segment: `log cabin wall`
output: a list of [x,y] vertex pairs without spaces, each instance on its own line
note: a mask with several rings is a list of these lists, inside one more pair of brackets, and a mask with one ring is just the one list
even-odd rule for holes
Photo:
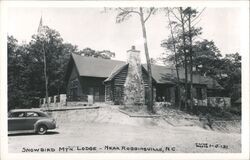
[[112,102],[113,100],[113,93],[111,85],[111,82],[107,82],[105,85],[105,102]]
[[[67,90],[68,100],[75,101],[87,101],[87,95],[93,95],[95,100],[101,102],[105,101],[108,102],[114,102],[117,104],[123,104],[124,94],[124,84],[127,76],[128,66],[124,68],[114,77],[112,81],[107,82],[104,87],[103,82],[106,78],[90,77],[80,77],[79,79],[78,73],[75,66],[73,66],[72,70],[67,86]],[[169,84],[158,84],[154,87],[156,87],[156,91],[154,95],[156,101],[165,101],[170,102],[174,104],[176,100],[176,89],[173,85]],[[198,84],[194,84],[193,91],[193,97],[199,100],[203,100],[207,98],[207,90],[206,85]],[[145,95],[148,91],[148,75],[144,68],[142,70],[142,75],[145,87]],[[181,85],[181,95],[184,96],[184,87],[185,86]],[[145,96],[147,102],[147,94]]]
[[115,104],[123,104],[124,90],[124,83],[125,83],[128,71],[128,65],[120,71],[114,78],[112,81],[113,100]]
[[[116,104],[123,104],[124,98],[124,83],[125,83],[128,71],[128,66],[126,66],[110,81],[105,83],[105,101],[110,102],[108,101],[112,101]],[[142,74],[145,88],[148,88],[148,75],[145,70],[146,69],[142,69]]]
[[128,66],[127,66],[121,70],[114,78],[113,81],[115,86],[124,86],[125,81],[127,76],[128,70]]

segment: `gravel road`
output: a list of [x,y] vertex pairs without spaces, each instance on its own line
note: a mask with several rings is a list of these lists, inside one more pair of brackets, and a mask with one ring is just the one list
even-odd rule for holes
[[[51,131],[45,135],[27,134],[9,135],[9,152],[23,152],[28,153],[41,152],[52,153],[56,152],[65,153],[87,153],[106,152],[110,153],[117,152],[143,153],[147,152],[158,153],[215,153],[237,153],[241,152],[241,133],[225,133],[217,131],[206,130],[196,126],[186,126],[178,127],[168,126],[161,123],[161,125],[155,125],[160,121],[153,121],[149,119],[143,121],[139,118],[134,118],[133,121],[127,116],[117,112],[104,110],[97,115],[94,116],[100,120],[96,121],[93,120],[89,121],[84,120],[84,116],[79,113],[77,115],[81,118],[77,118],[73,121],[61,121],[58,119],[60,126],[57,130]],[[109,117],[105,116],[101,118],[102,112],[108,113],[117,115],[115,120]],[[127,119],[129,123],[125,123],[125,119]],[[91,111],[80,111],[82,112],[93,112]],[[116,122],[120,120],[123,123]],[[138,121],[137,125],[133,124]]]

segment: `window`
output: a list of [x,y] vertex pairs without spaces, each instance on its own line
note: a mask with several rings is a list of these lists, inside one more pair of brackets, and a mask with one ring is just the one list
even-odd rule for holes
[[15,113],[11,113],[9,116],[9,117],[13,117],[17,118],[20,117],[24,117],[25,116],[25,112],[13,112]]
[[38,113],[34,112],[27,112],[26,115],[28,117],[39,117]]

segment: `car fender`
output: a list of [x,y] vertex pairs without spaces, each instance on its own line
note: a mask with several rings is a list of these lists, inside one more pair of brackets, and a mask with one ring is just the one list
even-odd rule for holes
[[41,119],[37,121],[34,125],[35,130],[37,130],[38,126],[43,125],[45,125],[48,129],[51,128],[52,123],[51,125],[52,122],[49,121],[51,120],[45,119]]

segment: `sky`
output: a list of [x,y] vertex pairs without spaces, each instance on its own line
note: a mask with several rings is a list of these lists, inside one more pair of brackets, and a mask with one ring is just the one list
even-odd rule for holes
[[[53,29],[57,30],[65,41],[78,46],[79,49],[83,49],[89,47],[95,50],[109,50],[116,53],[115,59],[122,60],[126,60],[126,51],[130,49],[132,45],[135,45],[137,49],[141,51],[141,56],[142,62],[145,62],[141,25],[138,16],[132,17],[126,21],[118,24],[115,21],[116,13],[113,12],[103,13],[104,8],[34,8],[8,8],[8,35],[13,35],[20,43],[24,42],[28,43],[31,39],[32,34],[36,34],[41,16],[43,20],[43,24],[48,26]],[[197,40],[207,39],[209,40],[213,40],[223,55],[230,53],[240,52],[241,44],[240,16],[241,16],[240,8],[206,8],[198,20],[200,22],[196,25],[203,28],[203,33]],[[164,50],[160,45],[161,41],[169,36],[170,32],[167,26],[167,17],[162,14],[158,14],[152,16],[146,23],[150,57],[155,58],[160,57]],[[198,8],[200,11],[202,8]]]

